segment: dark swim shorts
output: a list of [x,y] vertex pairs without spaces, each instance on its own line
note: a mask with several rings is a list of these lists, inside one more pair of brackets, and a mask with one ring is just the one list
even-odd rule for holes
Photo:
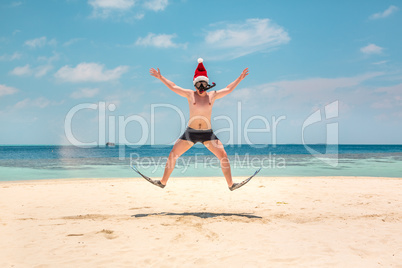
[[212,129],[204,130],[199,130],[188,127],[184,133],[179,139],[191,141],[191,142],[195,143],[199,142],[203,143],[206,141],[214,140],[218,140],[217,136],[213,133]]

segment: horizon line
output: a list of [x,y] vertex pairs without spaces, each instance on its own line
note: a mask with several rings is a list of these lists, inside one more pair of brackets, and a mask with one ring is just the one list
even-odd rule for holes
[[[235,143],[233,144],[222,144],[225,146],[230,145],[228,146],[235,145],[252,145],[259,146],[261,145],[266,146],[287,145],[402,145],[402,142],[401,144],[393,143],[340,143],[336,144],[330,143],[305,143],[307,144],[299,143],[287,143],[267,144],[261,143],[255,144],[239,143],[241,144]],[[111,146],[103,145],[93,145],[79,146],[71,144],[0,144],[0,146],[65,146],[86,147],[109,147]],[[160,144],[144,144],[140,145],[128,144],[116,144],[112,147],[117,147],[122,145],[125,146],[172,146],[174,145]],[[201,145],[197,143],[193,145]]]

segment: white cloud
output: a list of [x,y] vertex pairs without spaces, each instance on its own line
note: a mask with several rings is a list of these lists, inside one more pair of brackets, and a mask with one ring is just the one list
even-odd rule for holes
[[235,91],[232,94],[231,92],[231,97],[238,100],[247,100],[253,97],[253,90],[249,88],[243,88],[243,89]]
[[393,105],[391,101],[389,100],[391,99],[384,99],[379,101],[378,101],[372,104],[371,107],[377,109],[389,109],[393,108]]
[[110,95],[106,95],[102,97],[106,102],[106,103],[107,108],[109,104],[113,104],[117,106],[119,106],[123,103],[130,105],[137,102],[145,93],[146,92],[135,87],[131,87],[133,88],[121,89],[117,89],[108,93],[110,93]]
[[18,76],[28,76],[33,75],[36,77],[41,77],[47,74],[53,67],[54,66],[48,65],[43,65],[33,68],[28,64],[27,64],[24,66],[15,67],[10,73],[10,74]]
[[395,6],[391,5],[389,8],[382,12],[376,13],[370,16],[370,19],[378,19],[385,18],[396,12],[399,8]]
[[33,72],[29,64],[24,65],[26,66],[15,67],[10,73],[13,75],[21,76],[26,75],[31,75]]
[[[169,3],[169,0],[104,0],[88,0],[88,4],[93,8],[91,16],[93,18],[100,18],[104,19],[111,18],[124,21],[128,23],[133,23],[133,21],[144,19],[146,11],[150,10],[156,12],[165,10]],[[135,8],[136,9],[132,8],[137,5],[138,1],[142,3]]]
[[132,7],[135,3],[135,0],[89,0],[89,2],[88,2],[91,6],[95,8],[108,9],[128,9]]
[[140,14],[136,14],[134,17],[134,19],[139,20],[143,19],[145,16],[145,14],[143,13],[138,13]]
[[389,61],[383,60],[385,61],[381,61],[372,63],[374,65],[382,65],[387,63]]
[[353,77],[326,78],[312,78],[303,80],[287,81],[282,81],[265,84],[265,89],[269,94],[271,89],[274,89],[281,92],[281,94],[290,94],[294,96],[305,95],[309,98],[314,98],[314,95],[324,95],[328,92],[343,88],[349,88],[361,84],[362,82],[381,75],[384,74],[381,72],[373,72],[375,73],[370,73]]
[[373,103],[371,107],[377,109],[389,109],[397,107],[402,106],[402,84],[399,84],[391,86],[377,88],[375,91],[376,92],[384,94],[380,99]]
[[63,42],[63,46],[71,46],[71,45],[76,43],[84,39],[85,38],[74,38],[72,39],[71,39],[68,41],[64,43]]
[[360,51],[365,54],[381,54],[383,49],[383,48],[378,46],[374,44],[370,44],[366,46],[361,48]]
[[11,61],[19,59],[22,57],[22,54],[21,54],[17,52],[16,52],[11,55],[3,54],[5,55],[0,56],[0,61]]
[[99,92],[99,89],[97,88],[83,88],[79,90],[74,92],[69,96],[74,99],[89,98],[96,96]]
[[402,100],[402,84],[398,84],[393,86],[383,87],[377,88],[376,92],[383,92],[392,96],[399,100]]
[[40,61],[44,61],[48,63],[49,64],[60,59],[60,55],[57,53],[53,52],[53,56],[48,57],[44,56],[39,56],[37,59]]
[[175,43],[171,40],[176,37],[176,34],[170,34],[172,35],[166,34],[160,34],[158,35],[153,33],[149,33],[146,37],[141,37],[136,40],[135,45],[142,46],[151,46],[159,48],[186,48],[188,44],[183,44]]
[[149,0],[144,3],[144,7],[151,10],[156,11],[163,11],[168,5],[168,0]]
[[212,49],[218,49],[220,50],[218,58],[226,58],[231,59],[240,57],[258,51],[265,51],[277,47],[290,41],[290,37],[283,27],[275,24],[269,19],[248,19],[244,22],[235,24],[225,23],[221,23],[211,26],[215,28],[218,27],[220,28],[207,31],[205,37],[205,44]]
[[107,18],[116,13],[120,15],[128,11],[134,6],[136,1],[134,0],[89,0],[88,2],[93,8],[92,17],[97,18]]
[[39,38],[34,39],[30,40],[28,40],[25,42],[25,46],[26,45],[33,48],[39,47],[43,47],[46,43],[47,39],[46,37],[41,37]]
[[52,103],[47,99],[43,97],[40,97],[32,100],[29,98],[27,98],[15,104],[14,107],[16,109],[20,109],[28,107],[43,108],[47,107],[47,106]]
[[1,85],[0,83],[0,97],[3,96],[7,95],[11,95],[19,91],[18,90],[18,89],[4,85]]
[[108,70],[104,70],[104,65],[99,64],[95,63],[84,63],[79,64],[74,68],[67,65],[61,68],[56,72],[55,77],[61,80],[68,82],[103,82],[107,81],[116,80],[120,78],[122,74],[126,73],[128,70],[128,66],[119,66],[114,69]]
[[30,40],[25,41],[25,45],[30,47],[32,48],[36,48],[43,47],[46,45],[51,45],[53,46],[57,44],[57,41],[54,39],[48,40],[47,37],[44,36],[42,37]]
[[284,109],[284,102],[293,109],[324,105],[329,101],[336,100],[343,100],[342,104],[344,108],[349,106],[345,104],[344,100],[349,103],[360,102],[369,100],[372,101],[372,96],[368,94],[366,89],[361,89],[363,82],[385,74],[381,72],[375,72],[351,77],[327,78],[313,78],[298,80],[287,80],[268,83],[248,88],[243,88],[237,89],[222,101],[224,106],[237,101],[244,101],[248,102],[248,107],[253,107],[253,109]]
[[17,1],[19,2],[15,1],[11,3],[10,6],[11,7],[17,7],[23,4],[21,3],[23,2]]
[[49,65],[44,65],[36,67],[34,71],[34,75],[37,77],[41,77],[45,75],[51,70],[53,69],[53,66]]

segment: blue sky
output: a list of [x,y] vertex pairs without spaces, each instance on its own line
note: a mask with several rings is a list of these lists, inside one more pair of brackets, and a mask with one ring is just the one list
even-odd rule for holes
[[[212,125],[223,143],[302,143],[302,126],[310,115],[321,108],[323,120],[305,128],[304,137],[307,143],[326,143],[328,123],[337,123],[339,143],[402,144],[402,8],[398,1],[253,1],[127,0],[62,0],[22,1],[3,1],[0,5],[0,144],[70,144],[65,132],[66,117],[76,105],[95,104],[94,109],[80,109],[71,119],[71,129],[75,138],[82,142],[103,142],[98,135],[105,135],[104,139],[118,142],[145,143],[169,144],[179,137],[185,124],[181,119],[181,114],[188,120],[188,104],[185,99],[175,94],[148,73],[150,67],[159,67],[163,75],[183,87],[193,89],[192,81],[198,58],[202,57],[210,79],[221,89],[237,78],[246,66],[251,73],[232,93],[215,103]],[[337,101],[337,117],[325,120],[324,106]],[[244,129],[261,129],[261,132],[249,132],[245,138]],[[98,113],[103,102],[108,109],[104,113]]]

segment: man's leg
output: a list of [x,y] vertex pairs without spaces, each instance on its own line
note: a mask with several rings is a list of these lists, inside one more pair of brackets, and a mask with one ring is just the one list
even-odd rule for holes
[[178,139],[172,149],[168,157],[166,164],[165,169],[161,182],[164,185],[166,185],[169,178],[172,172],[175,167],[176,161],[179,157],[194,145],[194,143],[189,141],[185,140]]
[[228,157],[223,145],[220,140],[211,140],[209,141],[205,141],[204,144],[219,160],[220,162],[221,168],[226,180],[229,187],[231,187],[233,184],[231,172],[231,169]]

